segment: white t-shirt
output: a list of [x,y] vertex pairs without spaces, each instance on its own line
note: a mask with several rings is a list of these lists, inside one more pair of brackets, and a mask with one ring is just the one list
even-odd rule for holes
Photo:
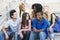
[[18,30],[18,28],[20,24],[20,18],[17,18],[15,22],[11,19],[6,22],[4,26],[6,27],[4,28],[6,28],[10,27],[13,32],[17,32]]

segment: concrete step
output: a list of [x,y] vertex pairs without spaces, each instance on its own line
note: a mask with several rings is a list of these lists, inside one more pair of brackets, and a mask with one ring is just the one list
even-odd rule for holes
[[55,40],[60,40],[60,33],[54,33],[55,35],[54,39],[55,37]]
[[[54,33],[54,40],[60,40],[60,33]],[[45,39],[48,40],[50,39]],[[39,40],[38,38],[37,40]]]

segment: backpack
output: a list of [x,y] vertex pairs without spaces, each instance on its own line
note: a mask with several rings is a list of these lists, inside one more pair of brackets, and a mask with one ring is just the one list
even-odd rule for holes
[[53,13],[53,14],[51,14],[51,18],[52,20],[52,15],[54,15],[55,15],[56,19],[55,17],[55,23],[53,27],[53,30],[56,32],[60,32],[60,18],[57,16]]

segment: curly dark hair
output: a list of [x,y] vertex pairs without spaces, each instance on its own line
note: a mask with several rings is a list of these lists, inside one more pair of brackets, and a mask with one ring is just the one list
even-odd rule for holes
[[42,11],[42,7],[43,8],[41,4],[37,3],[36,3],[32,5],[32,9],[34,9],[34,6],[36,8],[36,12],[41,11]]
[[[36,18],[36,13],[38,12],[42,12],[43,7],[42,6],[42,5],[38,3],[34,3],[32,6],[32,10],[33,9],[37,9],[32,11],[35,13],[32,13],[34,18]],[[36,8],[34,8],[34,7],[35,7]]]

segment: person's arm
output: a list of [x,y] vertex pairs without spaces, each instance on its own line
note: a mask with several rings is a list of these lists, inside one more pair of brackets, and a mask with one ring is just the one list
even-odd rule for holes
[[18,34],[20,32],[21,28],[21,23],[20,21],[18,29]]
[[2,29],[2,30],[4,33],[7,40],[9,37],[6,31],[6,28],[10,27],[9,26],[9,22],[6,22]]
[[2,30],[4,33],[6,37],[7,34],[5,26],[3,26]]
[[47,28],[48,27],[48,23],[49,22],[45,21],[42,26],[42,30],[41,28],[40,32],[44,32]]
[[37,30],[35,27],[33,30],[35,32],[39,32],[41,30]]
[[54,26],[55,22],[55,17],[56,16],[52,15],[52,23],[50,27],[51,28]]
[[50,32],[51,31],[53,26],[54,26],[55,22],[55,17],[56,16],[52,15],[52,23],[49,28]]
[[31,30],[31,20],[29,20],[29,30]]
[[38,32],[39,30],[36,29],[36,21],[34,19],[32,22],[32,28],[34,32]]
[[23,31],[21,28],[22,22],[21,18],[20,21],[18,29],[18,34],[21,34],[19,33]]

